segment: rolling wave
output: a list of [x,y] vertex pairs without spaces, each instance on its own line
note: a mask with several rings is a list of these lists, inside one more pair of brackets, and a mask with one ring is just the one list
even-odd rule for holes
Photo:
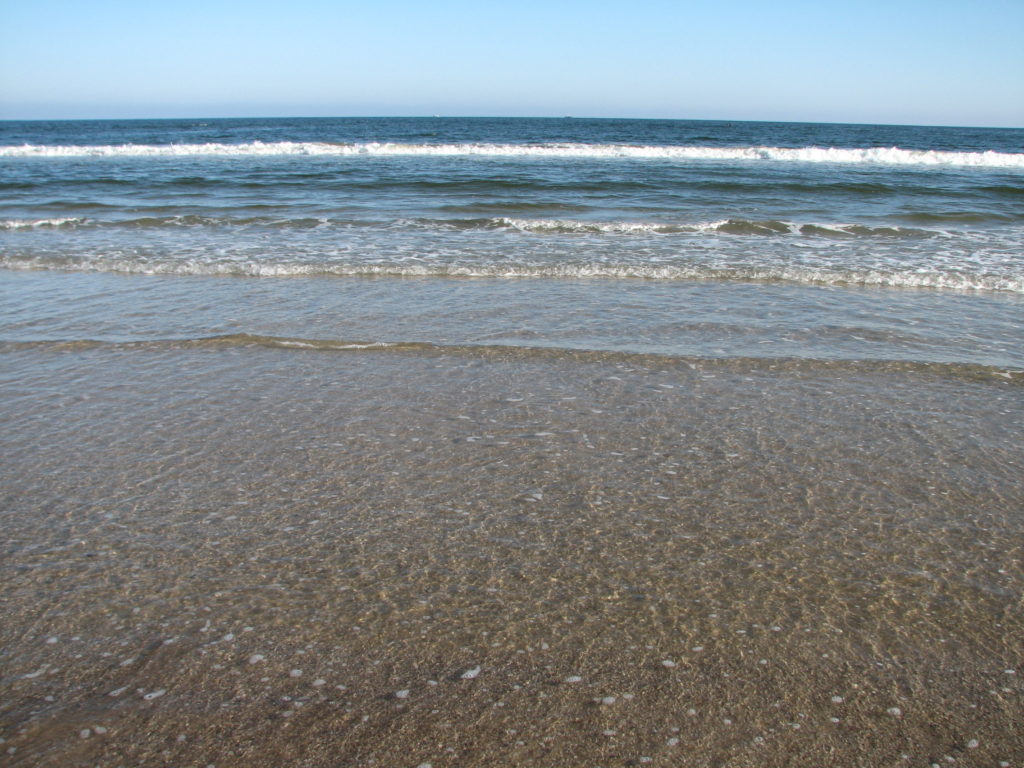
[[622,221],[609,222],[556,219],[527,219],[508,217],[496,217],[479,219],[417,220],[421,224],[459,229],[508,229],[534,234],[589,234],[634,235],[711,234],[767,236],[788,235],[815,236],[829,238],[922,238],[948,236],[946,231],[894,226],[869,226],[853,224],[798,223],[776,220],[725,219],[712,222],[689,223],[653,223]]
[[0,157],[11,158],[153,157],[220,156],[409,156],[574,159],[640,159],[645,160],[783,162],[890,165],[898,166],[957,166],[1024,169],[1024,153],[984,152],[958,152],[875,147],[865,148],[744,146],[733,147],[560,143],[526,144],[476,143],[424,144],[385,142],[338,143],[324,142],[255,142],[235,144],[216,143],[151,145],[135,144],[111,145],[40,145],[0,146]]
[[0,220],[0,231],[19,231],[49,229],[147,229],[201,227],[263,227],[275,229],[291,229],[373,227],[469,231],[476,230],[506,230],[541,235],[647,235],[710,234],[767,236],[792,235],[832,238],[923,238],[949,236],[945,230],[895,226],[869,226],[856,224],[802,223],[773,220],[724,219],[712,222],[680,223],[659,223],[624,221],[594,221],[570,219],[522,218],[504,216],[469,218],[425,218],[376,221],[323,217],[215,216],[195,214],[181,214],[165,216],[145,216],[121,219],[99,219],[84,217],[65,217],[28,220],[18,219]]
[[932,269],[887,267],[849,268],[788,264],[770,264],[745,266],[583,261],[510,264],[498,261],[478,263],[438,262],[327,262],[265,261],[254,259],[211,260],[204,258],[167,259],[133,258],[126,256],[2,255],[0,259],[0,268],[27,270],[48,270],[78,272],[107,272],[147,275],[192,275],[273,278],[308,277],[362,277],[548,279],[627,279],[766,283],[1005,292],[1024,294],[1024,276]]
[[14,219],[0,221],[0,231],[10,231],[48,229],[149,229],[203,227],[244,227],[259,226],[284,229],[306,229],[332,225],[345,227],[360,226],[371,226],[373,222],[350,220],[333,220],[323,217],[266,217],[214,216],[195,214],[179,214],[166,216],[145,216],[121,219],[100,219],[84,217],[65,217],[31,220]]

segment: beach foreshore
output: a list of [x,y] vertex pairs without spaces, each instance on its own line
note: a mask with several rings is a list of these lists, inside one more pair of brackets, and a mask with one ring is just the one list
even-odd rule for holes
[[1019,376],[960,366],[684,359],[493,348],[320,350],[170,343],[12,346],[0,351],[0,523],[3,541],[0,640],[0,757],[10,766],[823,766],[1024,765],[1024,422],[1024,387]]

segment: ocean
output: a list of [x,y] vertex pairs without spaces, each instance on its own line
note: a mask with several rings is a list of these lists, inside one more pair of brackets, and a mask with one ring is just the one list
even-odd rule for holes
[[1024,702],[1024,130],[746,122],[438,117],[0,122],[0,508],[4,621],[0,631],[0,751],[11,765],[468,766],[1024,765]]

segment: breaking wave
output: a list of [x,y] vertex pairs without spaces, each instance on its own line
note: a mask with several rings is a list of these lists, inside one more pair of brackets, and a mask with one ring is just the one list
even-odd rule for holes
[[110,145],[40,145],[0,146],[0,157],[78,158],[87,157],[276,156],[404,156],[537,158],[556,159],[626,159],[688,161],[727,161],[865,164],[899,166],[962,166],[1024,169],[1024,153],[984,152],[958,152],[880,147],[865,148],[744,146],[740,147],[680,146],[656,146],[621,144],[547,143],[535,144],[463,143],[444,144],[381,142],[342,143],[320,142],[254,142],[235,144],[218,143],[150,145],[136,144]]
[[790,283],[794,284],[1010,292],[1024,295],[1024,277],[949,271],[893,268],[847,269],[800,265],[726,266],[687,264],[661,264],[589,262],[507,264],[495,262],[472,264],[463,263],[325,262],[310,263],[235,259],[218,261],[192,258],[168,260],[134,259],[129,257],[3,256],[0,260],[0,268],[81,272],[105,272],[152,275],[192,275],[273,278],[306,277],[362,277],[548,279],[622,279]]
[[63,217],[59,218],[53,218],[33,220],[22,220],[16,219],[0,221],[0,230],[14,231],[19,230],[50,229],[54,228],[69,227],[84,224],[88,221],[84,218],[76,217]]
[[796,235],[831,238],[923,238],[949,235],[943,230],[896,226],[869,226],[857,224],[804,223],[771,220],[725,219],[711,222],[679,223],[619,221],[594,221],[570,219],[534,219],[507,217],[401,219],[382,222],[324,217],[213,216],[194,214],[165,216],[147,216],[119,219],[72,217],[31,220],[0,220],[0,231],[27,231],[45,229],[129,229],[259,227],[278,229],[294,229],[391,227],[448,231],[505,230],[541,235],[651,235],[714,234],[759,236]]

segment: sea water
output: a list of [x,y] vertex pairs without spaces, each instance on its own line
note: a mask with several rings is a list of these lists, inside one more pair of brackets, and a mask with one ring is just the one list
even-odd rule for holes
[[0,489],[5,597],[0,745],[13,764],[494,765],[1016,764],[1021,761],[1024,497],[1024,130],[673,121],[392,118],[0,123]]
[[[4,123],[0,128],[0,264],[10,296],[2,321],[3,340],[189,338],[242,333],[341,341],[480,343],[697,355],[953,361],[1020,368],[1024,152],[1021,130],[664,121],[467,119],[424,118]],[[67,317],[71,298],[123,287],[133,294],[131,329],[123,323],[117,301],[93,303],[77,320]],[[17,298],[38,286],[54,300],[25,306]],[[205,277],[266,277],[261,281],[194,279]]]

